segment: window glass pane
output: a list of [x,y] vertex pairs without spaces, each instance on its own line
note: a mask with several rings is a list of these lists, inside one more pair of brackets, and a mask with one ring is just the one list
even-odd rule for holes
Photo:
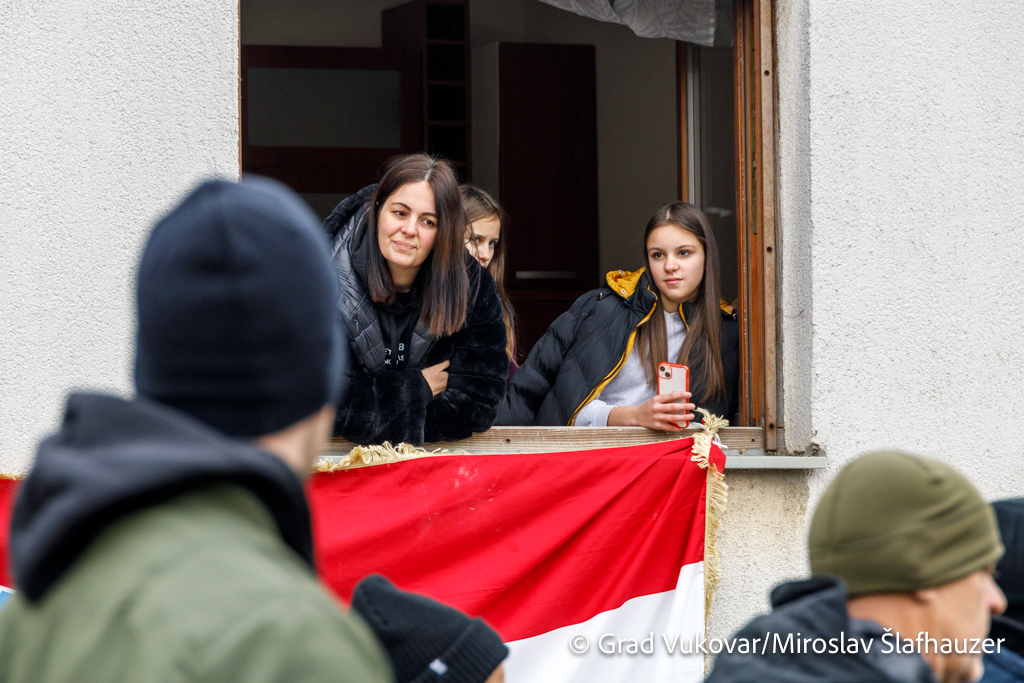
[[739,292],[739,274],[737,266],[735,132],[735,117],[733,61],[733,49],[700,47],[694,50],[696,117],[694,133],[698,166],[695,187],[696,202],[708,217],[718,245],[720,254],[722,295],[729,303],[736,302]]
[[247,70],[248,118],[248,144],[258,146],[375,148],[399,148],[401,140],[399,71],[380,70],[282,68],[252,67]]

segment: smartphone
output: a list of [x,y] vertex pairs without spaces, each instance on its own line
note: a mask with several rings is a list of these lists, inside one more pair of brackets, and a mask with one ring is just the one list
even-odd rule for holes
[[[658,365],[658,395],[662,395],[675,392],[689,391],[689,368],[685,365],[675,363],[663,362]],[[676,424],[682,428],[687,428],[689,424],[689,419],[680,425]]]

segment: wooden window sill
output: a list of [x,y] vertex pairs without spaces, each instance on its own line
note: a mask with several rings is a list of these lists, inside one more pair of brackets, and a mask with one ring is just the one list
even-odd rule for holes
[[[537,453],[609,448],[653,443],[692,436],[699,429],[692,429],[679,433],[658,432],[642,428],[626,427],[495,427],[461,441],[424,445],[425,450],[443,449],[473,454]],[[797,456],[777,455],[764,450],[765,430],[759,427],[725,427],[718,433],[727,457],[726,469],[817,469],[826,467],[827,459],[823,456]],[[324,456],[334,459],[345,456],[356,445],[343,439],[332,439]]]

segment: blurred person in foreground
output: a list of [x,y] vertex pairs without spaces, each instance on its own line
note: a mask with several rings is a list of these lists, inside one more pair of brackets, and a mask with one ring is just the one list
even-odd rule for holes
[[981,683],[1001,683],[1024,682],[1024,497],[998,501],[993,503],[1006,553],[996,568],[996,581],[1006,596],[1007,607],[1003,615],[993,616],[989,638],[1003,641],[1000,651],[984,654],[985,672]]
[[[793,681],[868,681],[903,683],[961,683],[978,680],[982,673],[982,642],[988,633],[991,616],[1001,614],[1007,604],[991,573],[1004,551],[993,511],[967,479],[943,463],[904,453],[882,452],[867,454],[846,466],[827,488],[814,513],[809,533],[809,555],[812,579],[781,584],[771,593],[772,612],[754,620],[733,637],[769,639],[757,644],[757,654],[721,653],[708,682],[713,683]],[[797,640],[803,646],[793,652]]]
[[320,587],[313,569],[313,543],[303,481],[330,436],[336,407],[342,399],[346,344],[335,310],[337,291],[327,246],[314,216],[292,192],[273,182],[254,178],[239,184],[213,180],[200,186],[152,230],[137,275],[136,399],[76,393],[68,398],[61,430],[41,443],[33,469],[21,486],[12,515],[10,554],[18,592],[0,613],[0,680],[6,683],[84,681],[331,681],[390,682],[393,676],[383,651],[361,619],[344,613]]
[[395,683],[505,683],[503,661],[510,652],[499,635],[480,618],[473,619],[453,608],[423,596],[400,590],[384,577],[374,574],[356,585],[352,598],[352,610],[362,616],[383,644],[392,662],[395,674]]

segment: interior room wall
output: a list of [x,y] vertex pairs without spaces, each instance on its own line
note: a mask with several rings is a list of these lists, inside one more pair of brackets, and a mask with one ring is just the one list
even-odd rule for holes
[[[617,268],[634,269],[642,265],[641,237],[647,221],[658,207],[677,198],[675,47],[674,41],[637,38],[629,28],[580,17],[533,0],[470,0],[471,38],[474,47],[497,41],[594,44],[596,48],[598,118],[599,234],[601,272]],[[381,41],[380,10],[403,3],[393,0],[296,0],[287,4],[269,0],[242,0],[242,44],[285,44],[380,47]]]
[[303,45],[322,46],[381,47],[381,10],[402,4],[408,0],[290,0],[284,3],[277,0],[240,0],[242,45]]

